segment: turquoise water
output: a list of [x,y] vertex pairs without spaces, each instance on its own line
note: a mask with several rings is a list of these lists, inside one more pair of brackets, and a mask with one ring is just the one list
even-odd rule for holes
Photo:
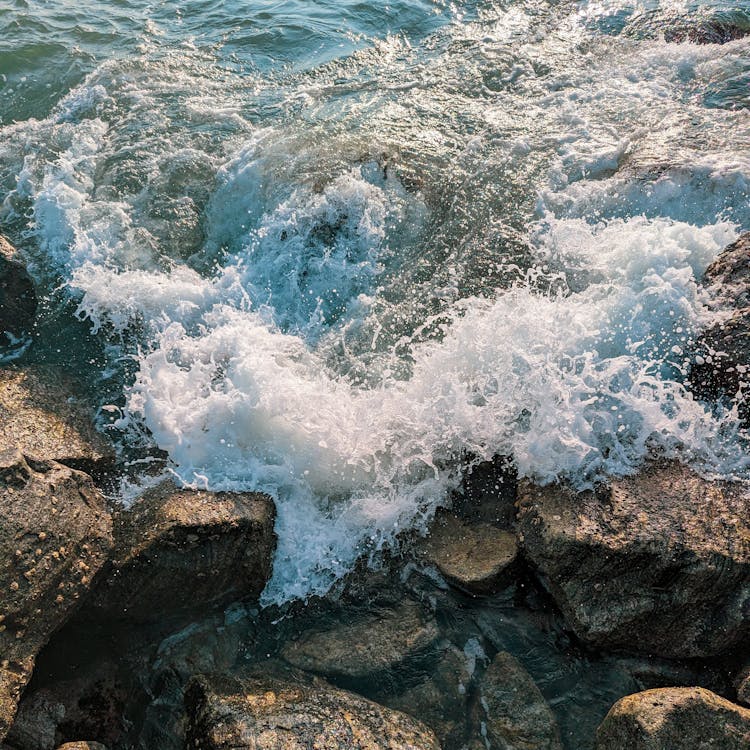
[[[94,382],[102,426],[120,445],[166,450],[172,471],[193,487],[266,490],[278,501],[280,546],[265,603],[323,592],[363,553],[376,552],[405,528],[422,528],[473,462],[508,455],[521,475],[543,482],[566,478],[582,487],[608,474],[632,472],[652,452],[679,458],[707,474],[748,478],[747,436],[729,410],[695,402],[682,384],[690,364],[690,342],[716,314],[698,281],[719,250],[750,227],[749,41],[735,32],[750,26],[749,2],[555,2],[540,0],[477,3],[37,2],[14,0],[0,7],[0,229],[20,247],[45,299],[39,332],[22,357],[56,357]],[[123,483],[121,500],[130,502],[138,488]]]

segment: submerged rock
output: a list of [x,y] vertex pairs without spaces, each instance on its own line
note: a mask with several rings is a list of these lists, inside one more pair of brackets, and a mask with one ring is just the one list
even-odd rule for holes
[[133,508],[115,514],[115,550],[105,578],[97,589],[92,604],[95,618],[147,622],[165,619],[181,619],[198,611],[204,615],[211,607],[220,607],[236,600],[257,598],[270,578],[276,539],[274,531],[275,509],[271,497],[258,493],[217,493],[180,489],[169,480],[146,492]]
[[[555,718],[549,706],[531,677],[517,660],[508,652],[500,652],[495,657],[480,681],[479,688],[479,700],[475,707],[475,717],[482,739],[489,750],[562,750],[559,731]],[[482,742],[477,738],[478,747]]]
[[695,346],[694,362],[689,375],[689,381],[694,393],[704,400],[714,400],[724,397],[737,404],[741,418],[747,425],[750,418],[750,405],[747,400],[750,384],[750,233],[746,233],[726,248],[707,269],[704,275],[704,283],[717,301],[726,308],[736,311],[722,317],[702,333]]
[[290,664],[301,669],[333,677],[358,678],[393,668],[405,660],[428,650],[438,639],[438,626],[431,616],[426,615],[421,606],[411,601],[407,601],[394,609],[384,608],[354,622],[340,625],[328,630],[306,632],[296,640],[285,645],[281,652],[282,657]]
[[298,674],[295,678],[259,675],[244,678],[211,675],[196,677],[187,688],[185,699],[188,715],[187,748],[206,750],[306,750],[313,747],[337,750],[441,750],[433,733],[413,717],[386,708],[352,693],[334,688],[319,679],[308,679]]
[[94,577],[105,562],[112,544],[112,523],[102,497],[87,475],[51,461],[38,461],[24,456],[18,451],[1,451],[0,456],[0,589],[3,593],[0,605],[0,740],[7,732],[14,715],[16,702],[31,673],[35,656],[52,634],[69,618],[91,586]]
[[666,688],[646,691],[622,698],[611,709],[597,731],[597,750],[717,750],[746,750],[750,745],[750,710],[736,705],[703,688]]
[[93,410],[76,396],[73,384],[58,375],[41,370],[10,368],[0,369],[0,424],[4,425],[0,439],[0,450],[19,449],[24,453],[38,458],[66,463],[77,468],[90,469],[99,464],[112,462],[114,455],[112,444],[94,427]]
[[490,594],[496,592],[509,582],[513,565],[517,556],[517,544],[515,534],[487,523],[469,523],[451,514],[440,513],[431,527],[429,535],[420,546],[419,552],[423,559],[436,567],[446,579],[457,587],[473,594]]
[[15,250],[6,239],[0,236],[0,345],[6,346],[22,338],[32,327],[37,307],[37,301],[33,283],[22,263],[18,261]]
[[598,646],[622,647],[672,658],[707,656],[729,649],[746,637],[750,628],[750,499],[739,486],[704,480],[679,463],[652,464],[634,476],[615,480],[595,492],[578,493],[566,486],[538,487],[525,482],[519,490],[519,528],[523,549],[560,607],[569,625],[581,639]]

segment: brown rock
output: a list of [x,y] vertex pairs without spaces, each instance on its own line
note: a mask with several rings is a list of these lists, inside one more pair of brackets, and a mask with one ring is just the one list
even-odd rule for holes
[[37,301],[33,283],[24,266],[17,258],[15,250],[6,239],[0,236],[0,345],[6,346],[22,338],[30,329],[33,324],[37,306]]
[[75,396],[75,387],[70,381],[53,373],[38,369],[0,368],[0,424],[4,425],[0,439],[0,450],[19,449],[25,454],[41,459],[58,461],[79,468],[89,469],[98,464],[111,462],[114,457],[113,445],[94,427],[92,409],[79,397]]
[[622,647],[671,658],[706,656],[731,648],[750,633],[750,499],[739,486],[704,480],[679,463],[651,464],[635,476],[618,479],[594,492],[577,493],[567,486],[538,487],[525,482],[519,491],[519,528],[523,549],[541,576],[572,629],[582,639],[597,646]]
[[12,720],[18,695],[29,679],[35,656],[51,635],[69,618],[91,586],[92,580],[104,563],[112,544],[112,523],[103,499],[87,475],[51,461],[38,461],[25,457],[18,451],[0,451],[0,589],[3,593],[0,599],[0,708],[0,740],[5,736]]
[[210,675],[193,679],[187,689],[185,699],[188,716],[187,748],[199,748],[203,750],[228,750],[238,748],[258,750],[306,750],[311,747],[333,750],[441,750],[435,736],[417,720],[399,712],[388,709],[352,693],[336,689],[319,679],[307,679],[299,675],[294,679],[263,676],[255,676],[244,679]]
[[[486,748],[501,750],[512,748],[516,750],[562,750],[558,726],[549,706],[531,677],[517,660],[510,653],[500,652],[495,657],[480,681],[479,690],[479,700],[475,707],[475,720],[482,739],[486,739]],[[480,737],[475,737],[477,743],[481,742]]]
[[735,705],[704,688],[665,688],[646,691],[622,698],[611,709],[597,731],[597,750],[705,750],[746,750],[750,745],[750,710]]
[[107,750],[106,746],[100,743],[91,741],[77,741],[75,742],[69,742],[64,744],[57,748],[57,750]]
[[308,631],[295,641],[287,643],[280,654],[290,664],[301,669],[330,676],[354,678],[366,676],[395,667],[406,659],[429,649],[437,641],[438,631],[436,622],[415,602],[406,601],[395,609],[382,609],[355,622],[349,623],[324,631]]
[[736,690],[737,698],[738,702],[746,706],[750,706],[750,663],[744,666],[734,680],[734,686]]
[[493,594],[509,582],[512,568],[517,556],[516,534],[486,523],[470,523],[450,514],[442,513],[437,516],[428,536],[420,546],[420,553],[424,560],[438,568],[444,577],[457,587],[473,594]]
[[115,515],[115,547],[112,564],[93,598],[93,613],[96,618],[149,622],[166,618],[181,619],[200,609],[204,614],[207,608],[223,606],[235,600],[257,598],[270,577],[276,539],[274,531],[275,509],[270,497],[257,493],[217,493],[179,489],[169,480],[146,492],[132,508]]

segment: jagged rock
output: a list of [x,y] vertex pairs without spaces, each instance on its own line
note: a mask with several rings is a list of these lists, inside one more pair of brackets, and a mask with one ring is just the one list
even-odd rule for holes
[[531,677],[517,660],[508,652],[500,652],[495,657],[481,679],[479,686],[479,701],[475,707],[475,720],[482,739],[486,741],[485,747],[489,750],[562,750],[558,726],[549,706]]
[[431,527],[429,535],[419,547],[420,556],[428,563],[437,567],[445,578],[459,588],[474,594],[490,594],[496,592],[509,582],[511,571],[517,555],[516,534],[486,523],[469,523],[452,514],[440,513]]
[[20,339],[29,331],[33,323],[37,305],[37,301],[33,283],[22,263],[17,260],[15,250],[6,239],[0,236],[0,345],[5,346],[11,344]]
[[40,461],[25,457],[18,451],[1,451],[0,456],[0,589],[3,593],[0,605],[0,740],[7,733],[15,711],[15,704],[31,673],[35,656],[49,638],[71,615],[90,588],[93,579],[104,563],[112,545],[112,523],[102,497],[87,475],[51,461]]
[[723,396],[737,403],[741,419],[747,424],[750,417],[750,405],[748,399],[750,384],[750,233],[746,233],[726,248],[707,269],[704,275],[704,282],[713,296],[722,306],[736,312],[720,315],[718,321],[706,329],[696,343],[689,379],[692,390],[700,399],[715,400]]
[[57,750],[107,750],[106,746],[100,743],[91,741],[78,741],[74,742],[69,742],[57,748]]
[[41,459],[58,461],[86,470],[99,464],[112,462],[115,451],[111,444],[94,426],[92,410],[76,395],[73,384],[60,376],[41,370],[9,368],[0,369],[0,424],[4,425],[0,438],[0,450],[19,449],[25,454]]
[[438,738],[442,747],[460,747],[467,727],[469,693],[472,677],[468,667],[466,655],[449,644],[442,648],[436,668],[426,680],[400,694],[388,696],[384,701],[389,707],[399,710],[411,716],[417,717],[434,731]]
[[123,714],[128,694],[118,679],[117,666],[111,662],[98,663],[92,672],[44,687],[24,696],[19,706],[15,721],[7,737],[9,743],[17,750],[51,750],[72,737],[86,737],[93,741],[115,744],[124,732]]
[[736,690],[737,698],[738,702],[746,706],[750,706],[750,663],[747,663],[740,671],[734,681],[734,686]]
[[352,693],[337,689],[317,678],[306,679],[299,674],[293,679],[262,675],[266,670],[261,668],[258,676],[242,678],[211,675],[194,678],[187,689],[185,699],[188,716],[187,748],[199,748],[203,750],[227,750],[239,748],[258,750],[305,750],[310,747],[334,750],[441,750],[433,733],[413,717],[386,708]]
[[567,622],[580,638],[596,646],[622,647],[671,658],[706,656],[731,648],[750,633],[750,499],[739,486],[704,480],[679,463],[652,464],[633,477],[616,479],[595,491],[577,493],[567,486],[538,487],[526,481],[519,490],[519,529],[522,546],[564,614]]
[[597,731],[596,742],[597,750],[716,750],[746,750],[750,745],[750,710],[736,705],[703,688],[667,688],[646,691],[622,698],[611,709]]
[[333,677],[358,678],[392,668],[408,658],[427,651],[438,639],[438,626],[432,617],[426,616],[422,608],[414,602],[407,601],[394,609],[382,609],[354,622],[323,631],[309,631],[285,645],[281,652],[282,657],[290,664],[301,669]]
[[179,489],[169,480],[146,492],[131,508],[114,514],[115,549],[106,575],[94,595],[91,608],[94,618],[146,622],[168,619],[177,620],[187,618],[198,609],[204,614],[210,607],[221,607],[235,600],[257,598],[270,577],[276,539],[274,531],[275,509],[271,497],[258,493],[217,493]]

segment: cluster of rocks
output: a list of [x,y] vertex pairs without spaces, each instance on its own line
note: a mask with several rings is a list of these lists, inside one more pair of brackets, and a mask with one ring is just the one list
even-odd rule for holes
[[[640,689],[615,701],[589,745],[599,750],[677,750],[698,747],[731,750],[750,747],[750,708],[750,633],[750,499],[740,485],[704,479],[678,462],[655,462],[635,474],[582,493],[564,484],[541,487],[515,478],[499,465],[481,466],[467,481],[463,500],[435,516],[429,536],[406,543],[395,574],[354,574],[334,599],[269,615],[253,607],[270,576],[275,543],[273,501],[257,493],[214,493],[182,489],[167,480],[150,487],[130,508],[113,507],[89,474],[117,459],[73,385],[36,368],[7,366],[0,370],[0,634],[0,743],[9,750],[100,750],[104,747],[214,748],[487,749],[559,750],[570,745],[545,687],[523,657],[481,633],[459,644],[445,621],[486,602],[485,621],[506,592],[518,597],[524,582],[554,603],[572,650],[616,655]],[[703,334],[690,378],[699,397],[736,402],[744,419],[750,292],[750,235],[729,247],[706,274],[707,289],[726,310],[721,323]],[[4,245],[0,281],[2,327],[16,338],[30,328],[36,303],[19,264]],[[76,650],[99,655],[66,675]]]

